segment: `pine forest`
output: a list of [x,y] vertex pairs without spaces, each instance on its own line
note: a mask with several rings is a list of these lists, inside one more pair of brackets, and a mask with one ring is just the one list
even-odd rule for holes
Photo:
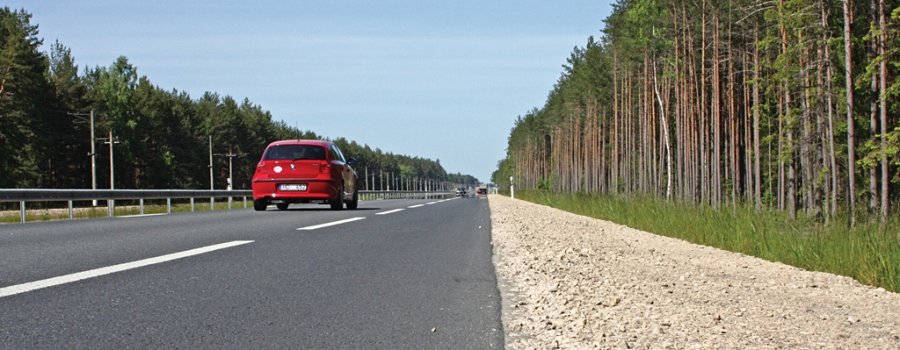
[[[241,101],[209,91],[196,99],[182,91],[163,89],[155,85],[124,57],[120,57],[108,66],[81,69],[76,63],[71,49],[58,42],[49,45],[49,52],[43,52],[44,42],[39,36],[38,24],[31,23],[31,15],[24,10],[0,9],[0,188],[91,188],[91,113],[95,120],[96,181],[99,188],[168,189],[210,189],[210,157],[212,152],[213,188],[226,189],[229,173],[229,159],[233,170],[233,188],[250,189],[249,180],[264,148],[273,140],[323,137],[276,120],[268,111],[246,99]],[[364,189],[425,189],[453,183],[476,185],[478,180],[469,175],[447,173],[438,160],[395,154],[338,137],[336,141],[346,156],[357,160],[356,168]],[[114,144],[114,184],[109,183],[109,150],[110,135]]]
[[584,46],[574,48],[544,106],[519,117],[510,134],[507,157],[500,162],[492,180],[507,187],[511,175],[517,188],[573,193],[650,196],[676,202],[720,208],[746,206],[759,211],[777,210],[792,218],[803,216],[827,222],[840,218],[851,226],[862,217],[884,221],[894,212],[900,193],[900,122],[900,82],[895,78],[900,68],[900,1],[893,0],[689,0],[618,0],[599,39],[589,38]]

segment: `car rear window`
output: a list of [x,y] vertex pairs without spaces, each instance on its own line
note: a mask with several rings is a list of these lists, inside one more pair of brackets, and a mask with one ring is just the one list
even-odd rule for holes
[[263,158],[265,160],[325,160],[325,150],[323,147],[311,145],[281,145],[268,148]]

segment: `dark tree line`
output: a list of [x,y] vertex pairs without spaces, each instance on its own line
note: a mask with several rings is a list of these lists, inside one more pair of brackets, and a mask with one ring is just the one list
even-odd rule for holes
[[867,212],[886,220],[900,191],[900,125],[895,117],[900,114],[900,83],[895,77],[900,68],[897,57],[900,46],[900,0],[618,0],[599,41],[589,38],[585,47],[575,47],[545,105],[518,119],[509,138],[508,153],[492,179],[503,186],[513,174],[517,186],[567,192],[642,194],[716,207],[735,206],[742,203],[781,210],[793,217],[802,214],[830,220],[846,212],[852,225],[857,214]]
[[[0,188],[91,188],[91,143],[89,113],[94,111],[97,188],[109,188],[109,154],[107,140],[111,131],[113,138],[115,188],[210,188],[209,165],[210,136],[212,141],[214,187],[220,190],[227,187],[229,158],[232,162],[235,189],[250,188],[250,177],[264,147],[274,140],[301,138],[323,138],[311,131],[302,131],[274,119],[270,113],[247,99],[241,101],[209,92],[196,99],[181,91],[163,89],[155,85],[123,56],[107,67],[80,69],[70,49],[58,42],[51,44],[47,53],[41,51],[43,40],[38,37],[38,25],[31,23],[31,15],[24,11],[0,7]],[[389,153],[341,138],[336,140],[346,156],[357,159],[360,172],[365,168],[371,173],[392,173],[413,179],[437,182],[451,179],[438,161]]]

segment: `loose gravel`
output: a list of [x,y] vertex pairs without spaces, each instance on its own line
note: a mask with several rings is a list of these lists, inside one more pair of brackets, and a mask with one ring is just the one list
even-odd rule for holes
[[499,196],[490,196],[494,257],[503,303],[503,321],[508,349],[586,348],[683,349],[735,348],[794,349],[900,349],[900,295],[859,283],[851,278],[825,273],[807,271],[790,266],[648,233],[610,222],[577,215],[547,207]]

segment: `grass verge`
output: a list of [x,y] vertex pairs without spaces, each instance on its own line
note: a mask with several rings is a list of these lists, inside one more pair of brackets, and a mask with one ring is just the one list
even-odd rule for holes
[[755,212],[751,207],[729,207],[721,209],[668,202],[652,197],[626,197],[606,195],[562,194],[534,191],[516,191],[517,198],[575,213],[614,222],[649,232],[783,263],[809,270],[827,272],[851,277],[862,283],[883,288],[893,292],[900,292],[900,220],[895,216],[885,225],[869,222],[860,224],[851,231],[842,220],[828,226],[811,219],[791,220],[782,213],[774,211]]

